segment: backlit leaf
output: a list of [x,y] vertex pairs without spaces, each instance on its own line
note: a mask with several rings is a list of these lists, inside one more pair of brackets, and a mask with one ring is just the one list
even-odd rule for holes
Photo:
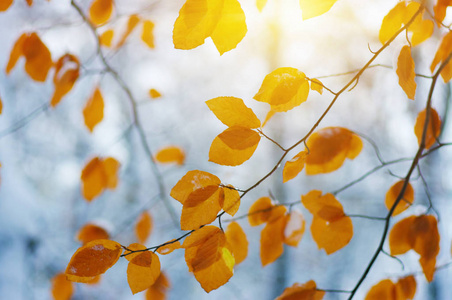
[[408,46],[404,46],[401,50],[398,57],[397,66],[396,74],[397,73],[399,80],[399,84],[405,92],[408,98],[414,100],[415,96],[416,87],[415,76],[415,64],[411,54],[411,48]]
[[83,244],[85,244],[91,241],[99,239],[108,239],[109,235],[107,231],[103,228],[99,226],[94,224],[89,223],[85,225],[78,231],[77,236],[77,240],[81,242]]
[[69,54],[65,54],[56,62],[55,67],[55,73],[53,79],[55,90],[51,100],[51,106],[55,107],[61,100],[72,88],[79,76],[79,72],[80,64],[79,60],[73,55]]
[[235,166],[239,165],[251,158],[257,147],[260,140],[260,135],[255,131],[245,127],[235,126],[225,130],[214,139],[211,145],[209,153],[209,161],[222,165]]
[[145,298],[147,300],[165,300],[166,298],[167,289],[171,286],[168,279],[166,275],[162,272],[161,272],[159,276],[153,285],[146,291]]
[[149,20],[145,20],[143,23],[143,29],[141,37],[142,40],[149,48],[154,49],[155,47],[154,40],[154,36],[153,32],[154,28],[154,24],[153,22]]
[[28,6],[32,6],[33,2],[33,0],[26,0]]
[[88,100],[83,110],[84,121],[90,132],[93,132],[95,126],[102,121],[104,114],[104,101],[99,87],[96,87],[92,95]]
[[283,254],[284,231],[286,223],[286,218],[283,216],[280,217],[272,222],[268,222],[264,228],[261,233],[260,246],[260,252],[261,262],[263,266],[264,266],[273,262]]
[[[415,19],[413,23],[409,26],[408,30],[411,35],[411,46],[414,47],[420,44],[432,36],[434,27],[433,21],[429,19],[424,19],[421,13]],[[411,2],[408,6],[413,5],[416,11],[419,7],[419,4],[415,2]]]
[[148,251],[147,247],[141,244],[137,243],[133,243],[126,247],[129,249],[124,252],[124,256],[129,262],[137,256],[144,251]]
[[247,256],[248,252],[248,241],[245,233],[241,227],[237,222],[231,222],[227,227],[225,233],[227,241],[231,246],[236,265],[240,264]]
[[91,5],[89,9],[89,16],[90,20],[93,24],[97,26],[107,22],[110,18],[112,14],[113,10],[113,0],[94,0]]
[[[431,72],[433,73],[438,64],[440,64],[445,61],[452,51],[452,31],[449,31],[443,38],[430,67]],[[448,62],[448,63],[443,69],[441,72],[441,76],[445,82],[449,82],[452,77],[452,60]]]
[[[435,109],[431,108],[430,113],[429,122],[425,139],[425,148],[427,149],[431,147],[436,141],[440,134],[441,126],[441,121],[438,114]],[[414,129],[415,134],[418,140],[419,145],[422,140],[423,131],[426,118],[426,109],[425,109],[419,113],[417,117]]]
[[406,276],[408,277],[400,278],[398,282],[394,284],[391,280],[385,279],[381,281],[372,287],[367,294],[365,300],[378,300],[382,299],[391,300],[404,300],[413,299],[416,291],[416,282],[413,276]]
[[294,68],[284,67],[275,70],[266,76],[258,92],[254,97],[255,100],[267,103],[271,105],[271,110],[278,112],[285,112],[297,106],[306,101],[309,93],[309,83],[304,73],[301,72]]
[[271,215],[271,209],[273,206],[271,199],[268,197],[260,197],[250,208],[248,214],[248,220],[251,226],[257,226],[263,223],[267,222],[268,219]]
[[140,253],[131,260],[128,265],[127,272],[127,280],[133,294],[146,290],[154,284],[160,275],[160,262],[158,256],[154,253],[150,251]]
[[160,92],[155,89],[150,89],[149,91],[149,95],[152,99],[156,99],[161,97],[162,96]]
[[110,157],[105,159],[102,159],[98,157],[94,157],[83,169],[81,176],[82,184],[82,193],[84,197],[87,201],[91,201],[102,193],[106,188],[113,189],[117,186],[117,172],[120,166],[119,162],[115,159]]
[[103,239],[90,242],[81,247],[75,252],[70,261],[65,272],[68,280],[79,282],[86,282],[91,280],[96,276],[104,273],[116,263],[122,253],[122,249],[120,244],[114,241]]
[[140,18],[136,15],[134,14],[129,17],[126,30],[123,34],[118,43],[116,46],[116,48],[120,48],[124,44],[128,37],[136,26],[137,26],[140,21]]
[[114,36],[114,32],[112,29],[108,29],[100,35],[100,39],[99,41],[101,45],[107,47],[111,47],[112,45],[112,41]]
[[346,158],[353,159],[361,152],[363,144],[362,143],[361,138],[346,128],[338,127],[326,127],[312,134],[307,141],[308,148],[310,149],[310,153],[306,159],[306,174],[309,175],[332,172],[340,168],[343,164]]
[[402,278],[401,277],[395,285],[396,293],[397,297],[396,300],[401,299],[413,299],[415,295],[417,286],[415,278],[413,275],[412,275]]
[[403,25],[404,19],[405,17],[406,5],[404,1],[402,1],[397,3],[395,7],[392,9],[390,11],[383,19],[379,34],[380,43],[385,44]]
[[70,300],[74,292],[74,286],[72,282],[67,280],[65,275],[64,273],[60,273],[55,275],[52,279],[52,295],[54,300]]
[[306,151],[301,151],[289,161],[287,161],[284,167],[283,172],[283,183],[284,183],[296,177],[303,169],[305,164],[307,153]]
[[329,11],[333,5],[338,1],[336,0],[318,0],[314,1],[308,0],[300,0],[300,8],[301,6],[303,20],[307,20],[307,19],[319,16]]
[[[397,215],[404,211],[413,203],[414,199],[414,191],[410,183],[408,183],[402,199],[398,204],[393,212],[393,216]],[[385,204],[388,210],[393,206],[397,198],[400,193],[403,186],[404,182],[403,180],[396,182],[386,193]]]
[[265,6],[267,2],[267,0],[256,0],[256,5],[259,11],[261,12]]
[[152,219],[150,214],[146,211],[144,211],[140,216],[138,219],[135,229],[135,233],[137,237],[139,243],[144,244],[152,231]]
[[28,34],[24,33],[17,39],[10,53],[10,56],[5,70],[6,74],[9,74],[10,72],[14,67],[19,59],[23,54],[23,47],[24,41],[28,38]]
[[183,204],[190,194],[194,191],[208,186],[215,185],[219,186],[221,182],[219,178],[216,176],[207,172],[197,170],[193,170],[186,173],[177,183],[172,189],[170,193],[171,196],[182,204]]
[[155,156],[156,161],[162,163],[175,163],[182,166],[185,160],[185,155],[184,151],[180,147],[174,146],[169,146],[159,150]]
[[0,2],[0,11],[5,11],[12,5],[13,1],[14,0],[3,0],[1,1]]
[[394,290],[394,284],[391,280],[387,279],[381,281],[370,289],[366,296],[365,300],[372,300],[389,299],[387,300],[395,299]]
[[173,241],[167,242],[168,244],[158,248],[157,251],[159,254],[164,255],[170,254],[172,252],[177,249],[183,248],[179,241],[171,240]]
[[276,300],[322,300],[325,294],[325,291],[317,290],[316,283],[312,280],[302,284],[296,283],[290,287],[286,288],[284,291]]
[[311,87],[310,85],[311,90],[316,91],[320,94],[323,94],[323,85],[321,81],[315,78],[311,80]]
[[238,191],[232,186],[228,186],[226,187],[222,187],[223,195],[223,197],[222,204],[220,200],[220,204],[225,212],[232,216],[234,216],[238,210],[240,206],[240,196]]
[[305,229],[305,220],[300,211],[292,210],[287,216],[286,224],[284,231],[284,243],[288,245],[293,247],[297,247],[304,233]]
[[213,99],[206,101],[206,103],[209,108],[222,123],[229,127],[238,126],[249,128],[256,128],[260,127],[261,123],[252,110],[245,105],[242,99],[234,97],[218,97]]
[[433,9],[435,17],[438,27],[442,26],[441,25],[442,20],[443,21],[446,15],[446,11],[448,7],[448,6],[452,6],[452,1],[450,0],[438,0],[436,3],[436,4]]

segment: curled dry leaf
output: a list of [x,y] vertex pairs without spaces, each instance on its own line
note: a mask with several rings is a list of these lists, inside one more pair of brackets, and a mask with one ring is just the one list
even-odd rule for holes
[[301,151],[296,155],[289,161],[287,161],[284,167],[283,172],[283,183],[284,183],[296,177],[303,169],[305,165],[307,155],[307,151]]
[[166,242],[169,243],[159,248],[158,247],[157,252],[162,255],[166,255],[172,253],[174,250],[182,248],[182,246],[179,241],[175,241],[173,238],[173,240]]
[[310,85],[311,90],[316,91],[321,95],[323,94],[323,83],[319,80],[315,78],[314,77],[311,81],[311,87]]

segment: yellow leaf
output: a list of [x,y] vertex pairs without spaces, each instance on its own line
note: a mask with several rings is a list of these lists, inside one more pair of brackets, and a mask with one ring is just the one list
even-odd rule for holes
[[[149,20],[145,20],[143,23],[143,29],[141,37],[142,41],[150,48],[153,49],[155,48],[153,31],[154,29],[154,24],[153,22]],[[157,97],[153,97],[151,98],[155,98]]]
[[170,286],[169,280],[167,279],[166,275],[162,272],[161,271],[160,275],[152,286],[146,291],[145,298],[147,300],[165,300],[166,298],[166,294],[167,290]]
[[96,87],[92,95],[88,100],[83,110],[85,124],[92,133],[94,128],[98,123],[102,121],[103,118],[104,104],[103,98],[101,93],[99,87]]
[[284,243],[288,245],[293,247],[297,247],[304,233],[305,229],[305,221],[303,216],[300,211],[293,210],[288,214],[284,231]]
[[175,146],[168,146],[158,151],[155,157],[156,161],[160,162],[161,163],[175,163],[182,166],[185,160],[185,154],[183,150],[179,147]]
[[135,232],[139,243],[144,244],[148,238],[152,230],[152,219],[150,214],[146,211],[144,211],[140,216],[138,220],[135,228]]
[[80,64],[78,58],[70,54],[65,54],[56,62],[55,67],[55,73],[53,79],[55,90],[51,100],[51,106],[55,107],[61,100],[72,88],[79,76],[79,72]]
[[238,210],[240,206],[240,198],[239,191],[235,190],[233,186],[229,186],[225,187],[222,187],[223,195],[223,202],[222,204],[220,203],[222,207],[225,212],[232,216],[234,216]]
[[[431,72],[433,73],[437,65],[445,61],[452,51],[452,31],[448,31],[450,32],[444,36],[439,47],[437,51],[430,67]],[[441,72],[441,75],[444,81],[447,82],[452,78],[452,64],[450,60],[449,62]]]
[[[130,263],[130,261],[141,253],[145,251],[148,251],[147,247],[141,244],[137,243],[133,243],[126,247],[129,249],[124,252],[124,256]],[[137,252],[134,252],[135,251]]]
[[358,136],[346,128],[336,127],[326,127],[312,134],[307,141],[308,148],[310,149],[310,153],[306,159],[306,174],[309,175],[332,172],[340,168],[344,162],[346,158],[353,159],[361,152],[363,144],[359,136]]
[[283,172],[283,183],[284,183],[296,177],[303,169],[305,164],[307,153],[306,151],[302,151],[295,156],[289,161],[287,161],[284,167]]
[[307,20],[307,19],[319,16],[329,11],[333,5],[338,1],[336,0],[314,0],[316,1],[308,0],[300,0],[300,8],[301,6],[303,20]]
[[311,80],[311,90],[316,91],[320,94],[323,94],[323,85],[321,81],[315,78]]
[[87,201],[91,201],[102,193],[105,188],[114,189],[117,184],[117,171],[120,165],[116,159],[112,158],[100,159],[99,157],[95,157],[85,166],[83,170],[81,175],[82,185],[82,193],[84,197]]
[[274,205],[272,203],[271,199],[268,197],[262,197],[257,200],[250,208],[248,214],[248,219],[251,226],[257,226],[263,223],[267,222],[272,213],[271,211]]
[[276,69],[265,77],[261,86],[258,92],[254,97],[255,100],[267,103],[271,105],[271,110],[275,112],[285,112],[297,106],[306,101],[309,93],[309,83],[304,73],[301,72],[294,68],[286,67]]
[[0,2],[0,11],[5,11],[12,5],[13,1],[14,0],[3,0],[1,1]]
[[399,80],[399,84],[405,92],[408,98],[414,100],[415,96],[416,87],[415,76],[415,64],[413,59],[411,55],[411,48],[408,46],[404,46],[401,50],[398,57],[397,68],[396,72],[398,76]]
[[222,123],[229,127],[238,126],[249,128],[257,128],[261,126],[261,123],[252,110],[245,105],[242,99],[234,97],[218,97],[213,99],[206,101],[206,103],[209,108]]
[[[431,147],[435,143],[441,132],[441,121],[438,114],[435,109],[431,108],[430,113],[429,122],[425,139],[425,148],[427,149]],[[419,144],[421,143],[426,117],[426,109],[425,109],[419,113],[417,117],[414,129]]]
[[140,22],[140,18],[136,15],[131,15],[129,18],[127,25],[126,31],[124,33],[116,46],[116,49],[120,48],[124,44],[126,40],[133,30],[138,24]]
[[[397,215],[404,211],[413,203],[414,199],[414,191],[410,183],[408,183],[402,199],[398,204],[393,212],[393,216]],[[385,203],[388,210],[393,206],[397,198],[401,191],[404,181],[400,180],[391,187],[386,194]]]
[[172,189],[169,195],[184,205],[184,203],[191,193],[198,189],[214,185],[219,186],[221,182],[219,178],[216,176],[207,172],[197,170],[193,170],[186,173],[177,183]]
[[152,99],[156,99],[161,97],[162,96],[160,92],[155,89],[150,89],[149,91],[149,95]]
[[101,34],[100,39],[99,41],[101,45],[107,47],[111,47],[113,38],[114,36],[114,31],[111,29],[109,29],[107,30]]
[[256,0],[256,5],[259,11],[262,12],[262,11],[265,6],[267,2],[267,0]]
[[275,261],[283,252],[284,231],[286,223],[286,218],[282,216],[272,222],[267,223],[261,233],[260,246],[260,252],[261,262],[263,266],[271,263]]
[[236,265],[240,264],[247,256],[248,252],[248,242],[245,234],[243,230],[240,225],[236,222],[231,222],[226,229],[225,233],[227,241],[231,246],[235,261]]
[[[434,25],[433,21],[428,19],[424,20],[422,14],[419,14],[415,19],[413,23],[409,26],[408,30],[411,34],[411,46],[414,47],[420,44],[432,36],[433,33]],[[419,4],[414,2],[413,2],[407,6],[414,5],[417,11]]]
[[74,287],[72,282],[67,280],[65,274],[63,273],[57,273],[52,279],[52,295],[54,300],[70,300],[74,292]]
[[441,25],[441,23],[444,19],[446,15],[446,11],[448,7],[448,6],[452,6],[452,2],[449,0],[438,0],[436,4],[433,9],[435,17],[434,19],[435,19],[439,28]]
[[65,273],[68,280],[78,282],[87,282],[92,280],[96,276],[104,273],[116,263],[122,253],[122,249],[120,244],[114,241],[104,239],[92,241],[79,248],[72,257],[66,269]]
[[316,283],[312,280],[302,284],[296,283],[290,287],[286,288],[284,291],[276,300],[322,300],[325,294],[325,291],[317,290]]
[[89,18],[93,25],[97,26],[107,22],[110,18],[113,10],[113,0],[94,0],[91,5],[89,9]]
[[380,43],[384,44],[402,27],[405,16],[406,6],[405,2],[402,1],[397,3],[395,7],[392,9],[390,11],[383,19],[379,34]]
[[249,128],[239,126],[235,126],[225,130],[214,139],[211,145],[209,153],[209,161],[222,165],[235,166],[239,165],[251,158],[257,147],[260,140],[260,135],[255,131]]
[[140,253],[136,256],[129,262],[127,270],[127,280],[133,294],[146,290],[154,284],[160,275],[160,262],[158,256],[152,252],[148,251]]
[[89,223],[85,225],[78,231],[77,236],[77,240],[81,242],[83,244],[85,244],[91,241],[99,239],[108,239],[109,235],[107,231],[103,228],[99,226],[94,224]]

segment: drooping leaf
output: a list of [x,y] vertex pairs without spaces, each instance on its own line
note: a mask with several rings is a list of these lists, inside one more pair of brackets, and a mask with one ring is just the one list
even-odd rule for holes
[[323,93],[323,85],[321,81],[315,78],[311,80],[311,84],[310,89],[314,91],[317,91],[321,96]]
[[[449,31],[443,38],[430,67],[431,72],[433,73],[438,64],[440,64],[444,62],[450,54],[452,51],[452,31]],[[452,77],[452,66],[451,59],[443,69],[441,72],[441,76],[446,83],[449,82]]]
[[[432,36],[434,27],[433,21],[429,19],[423,19],[423,15],[419,14],[415,19],[413,23],[409,26],[408,31],[411,35],[411,46],[414,47],[420,44]],[[415,2],[412,2],[407,6],[407,10],[410,11],[410,6],[413,6],[411,10],[413,12],[412,14],[408,13],[408,16],[412,15],[416,11],[419,9],[419,3]],[[410,21],[408,19],[406,22]]]
[[217,136],[212,143],[209,152],[209,161],[222,165],[233,166],[240,165],[252,157],[260,141],[260,135],[252,129],[240,126],[235,126],[227,129]]
[[92,241],[79,248],[72,257],[66,269],[65,273],[68,280],[78,282],[87,282],[91,280],[96,276],[104,273],[116,263],[122,253],[122,249],[120,244],[114,241],[104,239]]
[[329,11],[333,5],[338,1],[336,0],[318,0],[314,1],[306,0],[300,0],[300,8],[301,6],[303,20],[306,20],[315,17],[319,16]]
[[439,28],[441,25],[441,23],[444,19],[446,15],[446,11],[449,6],[452,6],[452,1],[450,0],[438,0],[433,8],[434,13],[435,17],[435,21],[436,21]]
[[[431,108],[430,113],[429,122],[425,139],[425,148],[428,149],[435,143],[441,132],[441,121],[438,114],[435,109]],[[414,129],[415,134],[418,140],[419,145],[421,143],[423,134],[424,126],[426,118],[426,109],[425,109],[419,113],[417,117]]]
[[275,70],[266,76],[258,92],[254,97],[255,100],[270,104],[272,112],[285,112],[297,106],[306,101],[309,93],[309,83],[304,73],[301,72],[294,68],[284,67]]
[[158,256],[154,253],[150,251],[145,251],[147,252],[142,252],[137,255],[129,262],[127,270],[127,280],[133,294],[146,290],[154,284],[160,275],[160,262]]
[[174,146],[169,146],[159,150],[155,156],[156,161],[162,163],[175,163],[179,165],[183,165],[185,160],[185,155],[184,151],[180,147]]
[[222,123],[229,127],[238,126],[249,128],[257,128],[261,126],[261,124],[259,120],[252,110],[245,105],[242,99],[234,97],[219,97],[206,101],[206,103],[209,108]]
[[365,300],[378,300],[382,299],[391,300],[404,300],[413,299],[416,291],[416,282],[413,276],[406,276],[408,277],[400,278],[398,282],[394,284],[391,280],[385,279],[381,281],[372,287],[367,294]]
[[110,157],[103,159],[96,157],[89,162],[87,164],[84,168],[81,175],[82,185],[82,193],[84,197],[87,201],[91,201],[102,193],[106,189],[114,189],[117,185],[117,172],[120,166],[119,162],[115,159]]
[[170,287],[170,283],[166,275],[162,272],[161,272],[159,276],[153,285],[146,291],[145,298],[147,300],[165,300],[167,291]]
[[14,0],[4,0],[0,1],[0,12],[3,11],[5,11],[12,5],[13,1]]
[[358,156],[362,149],[363,144],[359,136],[358,136],[348,129],[340,127],[326,127],[312,134],[307,141],[308,148],[310,149],[310,153],[306,158],[306,174],[309,175],[332,172],[340,168],[343,164],[346,158],[353,159]]
[[55,67],[55,73],[53,79],[55,90],[50,103],[52,107],[55,107],[61,100],[72,88],[79,76],[79,72],[80,64],[79,60],[73,55],[69,54],[65,54],[56,62]]
[[305,220],[303,216],[300,212],[296,210],[292,210],[287,216],[286,224],[284,231],[284,243],[288,245],[293,247],[297,247],[304,233],[305,229]]
[[265,6],[267,2],[267,0],[256,0],[256,5],[259,11],[262,12],[262,11]]
[[404,46],[401,50],[398,57],[397,66],[396,74],[397,73],[399,80],[399,84],[405,92],[408,98],[414,100],[415,96],[416,87],[415,76],[415,64],[411,54],[411,48],[408,46]]
[[104,102],[103,97],[99,88],[100,87],[96,87],[92,95],[88,100],[83,110],[84,121],[90,132],[93,132],[95,126],[102,121],[104,114]]
[[137,243],[133,243],[128,246],[127,245],[127,249],[124,253],[124,257],[130,262],[134,258],[144,251],[148,251],[147,247],[141,244]]
[[145,20],[143,23],[143,28],[141,38],[144,43],[150,48],[153,49],[155,48],[154,39],[154,33],[153,35],[154,26],[155,26],[153,22],[149,20]]
[[135,233],[137,237],[139,243],[144,244],[152,231],[152,219],[150,214],[146,211],[145,211],[139,216],[135,229]]
[[193,170],[186,173],[177,183],[172,189],[169,195],[182,204],[184,203],[191,193],[198,189],[213,185],[219,186],[221,182],[219,178],[216,176],[207,172],[197,170]]
[[140,18],[136,15],[134,14],[129,17],[126,30],[125,31],[119,41],[117,45],[116,44],[116,49],[122,47],[125,42],[130,34],[132,33],[133,29],[137,26],[140,21]]
[[405,17],[406,6],[405,2],[402,1],[397,3],[395,7],[384,17],[379,33],[379,38],[381,43],[384,44],[403,26],[403,22]]
[[87,223],[89,224],[86,224],[78,231],[77,236],[77,240],[81,242],[83,245],[94,240],[101,239],[109,239],[109,235],[107,231],[103,228],[97,225],[91,223]]
[[96,26],[101,25],[109,21],[113,11],[113,7],[114,5],[113,0],[94,0],[91,5],[89,9],[89,18],[92,23]]
[[272,213],[271,210],[273,206],[271,199],[268,197],[260,197],[250,208],[248,214],[248,220],[251,226],[257,226],[263,223],[267,222],[268,218],[270,217]]
[[52,295],[54,300],[70,300],[74,292],[74,286],[72,282],[67,280],[65,274],[63,273],[57,273],[52,279]]
[[240,264],[247,256],[248,252],[248,241],[245,233],[241,227],[236,221],[230,223],[226,229],[225,233],[227,241],[231,246],[236,265]]
[[282,294],[274,300],[320,300],[324,298],[325,292],[317,289],[315,282],[311,280],[303,284],[296,283],[290,287],[286,288]]
[[271,222],[268,222],[264,228],[261,233],[260,246],[260,256],[262,265],[264,266],[273,262],[280,257],[283,252],[284,232],[286,223],[286,219],[284,216],[280,216],[279,218]]
[[[414,191],[410,183],[408,183],[402,199],[398,204],[393,212],[393,216],[397,215],[406,210],[414,201]],[[391,187],[386,194],[385,204],[389,211],[394,204],[403,187],[404,181],[400,180]]]
[[284,167],[283,172],[283,183],[284,183],[296,177],[303,169],[305,164],[307,153],[306,151],[301,151],[296,155],[289,161],[287,161]]
[[113,29],[109,29],[107,30],[101,34],[99,39],[100,45],[107,47],[111,47],[112,45],[112,41],[114,36],[114,32]]
[[417,284],[414,276],[410,275],[399,279],[395,286],[396,292],[397,297],[396,300],[401,299],[413,299],[416,293]]

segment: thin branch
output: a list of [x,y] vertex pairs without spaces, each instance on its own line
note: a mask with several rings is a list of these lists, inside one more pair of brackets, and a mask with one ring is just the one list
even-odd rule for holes
[[381,252],[391,258],[397,261],[401,264],[402,270],[402,272],[405,268],[405,266],[402,260],[395,256],[394,256],[387,252],[383,249],[381,249]]
[[21,119],[11,126],[2,131],[0,131],[0,139],[1,139],[17,131],[27,125],[33,120],[38,117],[41,113],[45,112],[49,107],[49,103],[45,103],[35,109],[26,116]]
[[361,218],[373,220],[385,221],[386,220],[385,217],[380,217],[370,216],[358,214],[347,214],[345,215],[351,218]]
[[267,139],[273,143],[277,146],[283,151],[288,151],[283,147],[277,142],[273,139],[269,137],[265,134],[263,132],[261,129],[257,129],[258,132]]

